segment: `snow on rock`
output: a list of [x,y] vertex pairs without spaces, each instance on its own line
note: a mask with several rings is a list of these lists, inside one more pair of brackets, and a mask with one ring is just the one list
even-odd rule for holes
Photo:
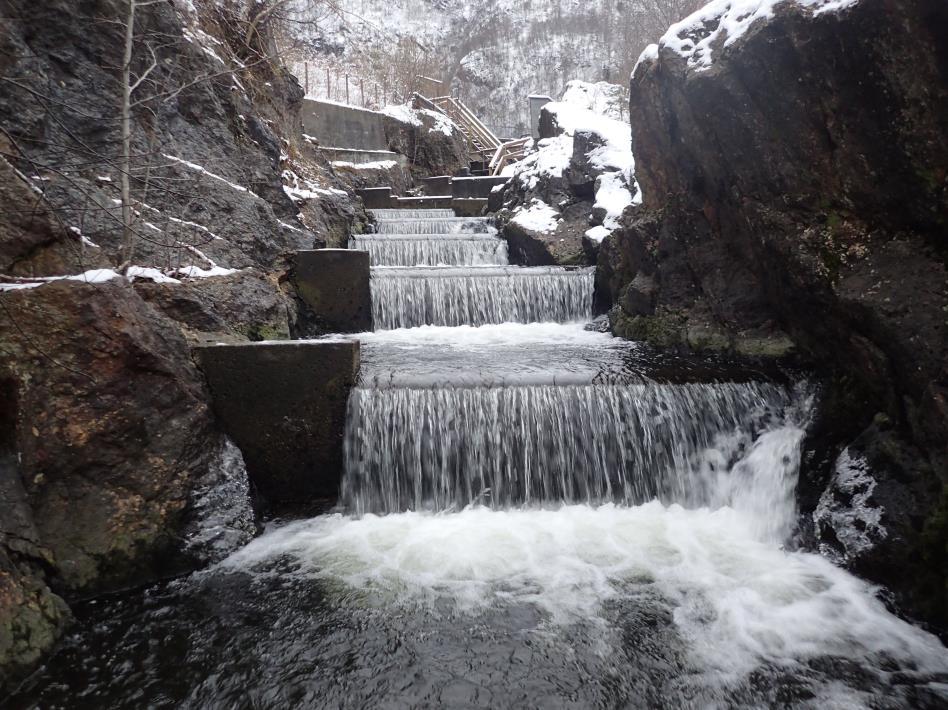
[[622,119],[623,115],[628,113],[625,105],[628,100],[627,89],[623,87],[603,81],[594,83],[577,80],[570,80],[566,85],[562,98],[563,103],[583,108],[599,115],[618,120]]
[[789,1],[809,10],[815,15],[831,11],[840,11],[855,4],[858,0],[713,0],[708,4],[669,28],[657,45],[650,45],[644,50],[637,63],[636,68],[657,58],[660,49],[668,48],[687,60],[688,66],[696,71],[705,71],[712,65],[714,53],[733,44],[759,20],[766,20],[773,17],[775,6]]
[[241,192],[246,193],[254,197],[259,197],[248,189],[247,188],[229,181],[225,178],[209,171],[202,166],[184,159],[166,154],[161,154],[167,159],[185,166],[193,170],[225,184],[235,190]]
[[387,170],[392,169],[398,166],[398,162],[394,160],[386,160],[382,161],[374,161],[362,163],[355,163],[347,161],[332,161],[333,167],[341,167],[350,169],[365,170],[374,169]]
[[600,209],[604,214],[602,229],[595,227],[585,234],[598,243],[619,226],[619,220],[624,209],[631,204],[641,202],[641,193],[634,178],[634,158],[631,148],[631,126],[615,117],[614,98],[622,95],[622,88],[601,82],[596,84],[578,81],[570,81],[561,101],[548,103],[543,109],[552,114],[562,134],[537,141],[535,152],[531,153],[523,160],[504,169],[502,174],[512,178],[511,182],[528,191],[536,189],[544,178],[561,178],[570,166],[574,151],[574,136],[580,132],[598,135],[594,148],[584,156],[590,167],[597,173],[594,209]]
[[[296,203],[300,203],[313,199],[318,199],[320,196],[347,195],[346,191],[335,188],[328,188],[322,187],[313,181],[308,179],[299,177],[296,173],[291,170],[284,170],[282,174],[282,178],[284,182],[283,190],[288,197]],[[336,165],[339,163],[332,163]]]
[[820,553],[839,562],[847,561],[870,549],[880,540],[886,538],[888,533],[881,523],[883,508],[872,505],[872,495],[877,484],[870,471],[867,462],[863,457],[852,455],[848,448],[842,451],[836,461],[833,478],[821,497],[813,516],[818,531],[829,528],[843,550],[821,541]]
[[168,276],[156,268],[136,266],[130,266],[125,274],[130,281],[136,278],[149,279],[157,283],[180,283],[180,280]]
[[543,176],[562,177],[564,171],[569,165],[572,152],[572,135],[562,135],[551,138],[541,139],[535,146],[537,150],[529,155],[520,162],[506,166],[501,174],[506,177],[512,177],[528,190],[535,189]]
[[218,266],[192,246],[191,250],[210,263],[207,269],[192,265],[164,271],[153,267],[129,266],[124,275],[112,269],[105,268],[93,269],[80,274],[44,277],[29,277],[10,282],[0,282],[0,291],[36,288],[49,283],[60,281],[79,281],[96,284],[120,278],[124,278],[131,282],[137,279],[146,279],[158,283],[171,283],[178,284],[182,282],[173,275],[189,278],[205,278],[231,275],[239,270]]
[[585,236],[595,242],[600,243],[608,236],[612,233],[612,230],[603,225],[599,225],[589,229],[585,232]]
[[453,135],[457,129],[453,121],[443,113],[427,109],[415,109],[409,103],[383,106],[378,112],[404,123],[417,127],[424,127],[426,124],[423,117],[430,118],[430,125],[427,132],[440,132],[449,137]]
[[535,197],[529,206],[522,207],[516,212],[511,221],[526,230],[535,232],[548,233],[555,231],[560,219],[559,212]]
[[179,268],[172,272],[188,278],[205,278],[221,276],[227,276],[237,272],[237,269],[226,268],[214,265],[206,269],[192,265]]
[[603,221],[603,226],[611,232],[619,226],[619,220],[625,208],[634,203],[641,203],[641,195],[637,189],[634,197],[629,187],[626,174],[621,171],[603,173],[597,180],[594,209],[599,208],[606,212]]
[[381,108],[379,112],[397,120],[415,126],[421,126],[423,123],[417,112],[408,104],[398,104],[394,105],[388,105]]

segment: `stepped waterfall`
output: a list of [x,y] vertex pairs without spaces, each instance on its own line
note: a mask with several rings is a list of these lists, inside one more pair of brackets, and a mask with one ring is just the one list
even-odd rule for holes
[[[83,644],[63,650],[64,667],[82,668],[89,678],[89,706],[562,708],[937,708],[948,684],[948,660],[938,639],[889,612],[872,587],[818,555],[796,551],[796,491],[804,438],[813,415],[816,389],[798,374],[753,372],[732,363],[670,356],[590,328],[594,270],[508,265],[506,246],[487,219],[457,218],[447,210],[379,210],[376,233],[352,237],[349,247],[370,253],[374,332],[361,333],[362,373],[348,400],[342,483],[335,508],[302,509],[296,520],[272,520],[260,536],[210,569],[148,589],[144,596],[103,602]],[[71,707],[68,684],[51,683],[36,707]]]

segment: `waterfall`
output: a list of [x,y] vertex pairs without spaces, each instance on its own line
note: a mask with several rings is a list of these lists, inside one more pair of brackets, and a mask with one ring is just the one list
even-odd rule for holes
[[477,325],[510,321],[524,323],[550,321],[565,322],[590,319],[591,315],[594,273],[592,269],[570,270],[558,267],[507,268],[402,268],[393,267],[372,269],[372,307],[374,324],[377,329],[407,328],[425,325]]
[[371,215],[378,221],[385,220],[413,219],[436,218],[454,218],[455,214],[453,209],[375,209],[370,211]]
[[[357,388],[351,398],[345,445],[346,475],[342,493],[344,506],[360,513],[459,509],[474,502],[497,508],[534,504],[585,503],[639,504],[654,498],[695,506],[728,504],[745,496],[750,487],[734,484],[733,476],[751,475],[755,461],[745,462],[741,471],[728,473],[741,459],[761,431],[782,431],[792,441],[798,430],[788,418],[791,399],[785,387],[769,383],[641,384],[617,385],[543,385],[451,388]],[[781,499],[759,502],[764,511],[793,509],[792,489],[774,485],[764,491]],[[780,479],[795,475],[795,466],[778,466]]]
[[382,220],[377,223],[377,233],[382,234],[395,234],[428,235],[468,233],[486,233],[495,234],[496,230],[486,218],[432,218],[410,219],[403,218]]
[[350,238],[349,249],[369,251],[372,266],[457,265],[504,265],[508,263],[507,245],[504,240],[486,234],[470,235],[399,236],[393,235],[361,235]]

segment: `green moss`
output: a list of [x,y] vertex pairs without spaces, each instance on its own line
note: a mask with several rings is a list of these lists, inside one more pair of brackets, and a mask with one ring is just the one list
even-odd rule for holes
[[793,341],[785,335],[776,335],[768,337],[759,336],[753,337],[739,336],[735,339],[734,348],[735,352],[744,356],[766,358],[780,358],[788,356],[793,352],[795,345]]
[[728,335],[723,329],[707,324],[689,324],[686,330],[686,338],[688,346],[694,351],[716,352],[727,351],[730,347],[730,341]]
[[238,329],[238,331],[252,341],[287,340],[290,338],[289,328],[286,322],[274,322],[276,323],[258,324]]
[[682,314],[668,311],[649,316],[630,316],[620,308],[615,308],[610,313],[610,321],[614,335],[635,341],[647,342],[657,347],[672,347],[682,345],[685,339],[684,328],[686,320]]

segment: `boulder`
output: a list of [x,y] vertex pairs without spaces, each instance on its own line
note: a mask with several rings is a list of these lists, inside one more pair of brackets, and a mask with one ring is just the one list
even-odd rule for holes
[[[605,240],[599,254],[597,308],[610,311],[616,332],[689,349],[721,349],[767,357],[797,352],[823,380],[821,412],[806,445],[800,489],[804,539],[812,514],[834,477],[843,449],[862,452],[888,502],[890,535],[873,539],[874,552],[848,564],[868,578],[888,583],[905,609],[947,629],[944,595],[944,567],[935,565],[930,576],[916,574],[929,529],[945,530],[939,492],[948,481],[948,318],[944,238],[948,215],[948,84],[944,67],[948,6],[938,0],[862,0],[843,9],[818,13],[792,2],[777,4],[773,17],[755,21],[737,41],[712,43],[709,65],[662,46],[641,62],[632,76],[630,109],[637,178],[644,194],[643,208],[627,211],[623,227]],[[687,29],[693,46],[728,23],[714,22]],[[891,423],[884,432],[871,426],[878,417]]]
[[[35,545],[47,551],[51,587],[69,598],[140,584],[199,563],[188,551],[187,537],[201,527],[201,512],[199,498],[241,472],[221,460],[232,455],[210,416],[207,391],[177,325],[144,302],[132,286],[117,279],[97,285],[65,280],[34,288],[0,293],[0,346],[8,356],[0,366],[0,379],[13,396],[4,400],[5,418],[14,423],[11,448],[16,451],[16,474],[5,473],[23,488],[17,515],[35,534]],[[235,525],[246,530],[249,511],[245,501],[233,500]]]
[[468,151],[466,139],[445,117],[432,111],[406,110],[403,116],[387,115],[384,120],[384,130],[389,149],[408,157],[412,174],[416,180],[436,175],[455,175],[468,166]]
[[244,339],[252,341],[288,339],[296,319],[296,302],[282,291],[276,278],[248,268],[225,276],[189,279],[179,283],[155,283],[147,280],[135,282],[135,289],[142,297],[171,319],[181,324],[187,337],[194,341]]

